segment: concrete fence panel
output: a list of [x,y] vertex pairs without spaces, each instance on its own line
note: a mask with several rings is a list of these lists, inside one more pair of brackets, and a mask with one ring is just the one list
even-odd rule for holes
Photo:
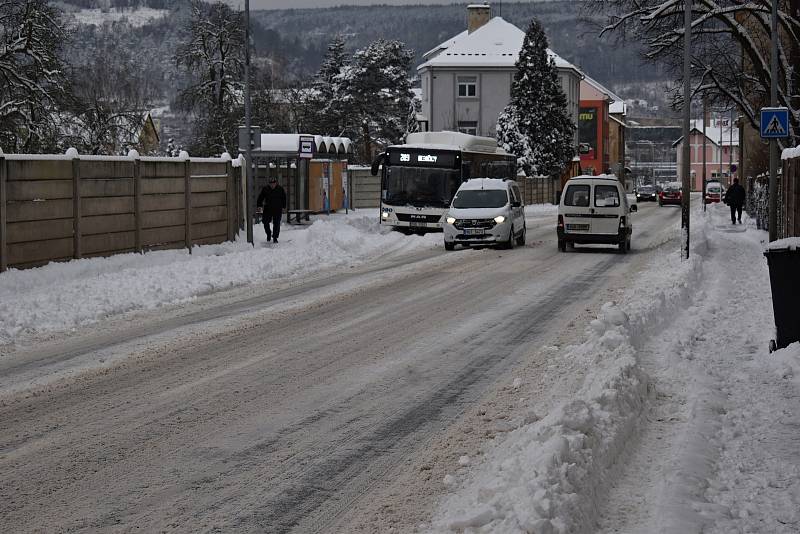
[[228,159],[218,158],[151,158],[127,157],[0,154],[0,268],[37,266],[53,261],[140,251],[190,247],[199,244],[219,243],[234,239],[239,225],[238,186],[241,182]]

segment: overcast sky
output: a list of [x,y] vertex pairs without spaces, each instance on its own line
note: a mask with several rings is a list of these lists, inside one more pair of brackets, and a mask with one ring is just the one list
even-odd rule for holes
[[[330,7],[342,5],[361,5],[384,4],[400,5],[407,4],[427,4],[425,5],[459,3],[466,4],[472,2],[457,2],[453,0],[250,0],[251,10],[262,9],[310,8],[321,7]],[[244,0],[227,0],[232,4],[242,6],[244,5]],[[492,4],[498,4],[495,0]],[[483,3],[477,1],[473,3]]]

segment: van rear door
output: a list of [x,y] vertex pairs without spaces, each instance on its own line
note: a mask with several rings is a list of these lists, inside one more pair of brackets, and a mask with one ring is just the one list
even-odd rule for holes
[[591,185],[588,183],[569,183],[562,196],[562,214],[564,218],[564,232],[571,234],[589,234],[591,231],[592,214],[591,199]]
[[620,215],[623,211],[619,188],[616,183],[598,183],[594,184],[593,199],[594,212],[592,216],[592,234],[611,235],[618,234],[619,231]]

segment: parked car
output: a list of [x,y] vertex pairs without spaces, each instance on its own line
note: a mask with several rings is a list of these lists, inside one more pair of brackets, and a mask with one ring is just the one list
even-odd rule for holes
[[705,192],[704,199],[705,204],[716,203],[722,202],[723,194],[723,188],[720,182],[716,181],[708,181],[706,184],[706,188]]
[[443,225],[444,235],[444,245],[446,250],[453,250],[457,244],[466,245],[499,245],[510,249],[515,245],[524,246],[526,238],[526,227],[522,199],[518,184],[512,180],[481,178],[473,178],[461,184],[453,199]]
[[598,176],[577,176],[569,180],[561,197],[558,212],[557,233],[559,249],[565,253],[568,245],[600,243],[617,245],[622,253],[631,249],[632,223],[630,214],[638,210],[636,205],[629,205],[625,190],[615,175],[600,175]]
[[680,205],[682,202],[682,184],[679,182],[672,182],[665,185],[659,195],[658,201],[660,206],[672,204],[675,205]]
[[637,201],[658,201],[658,196],[655,187],[651,185],[642,185],[637,188],[636,193],[636,197]]

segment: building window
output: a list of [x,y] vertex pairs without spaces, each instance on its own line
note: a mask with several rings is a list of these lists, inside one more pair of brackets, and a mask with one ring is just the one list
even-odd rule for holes
[[457,81],[458,85],[458,98],[468,98],[477,96],[477,77],[458,77]]
[[459,132],[471,135],[477,135],[477,121],[458,121],[458,130]]

